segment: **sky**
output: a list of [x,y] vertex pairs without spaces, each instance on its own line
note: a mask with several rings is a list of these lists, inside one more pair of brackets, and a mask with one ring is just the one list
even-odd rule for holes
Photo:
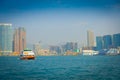
[[12,23],[14,28],[21,27],[25,27],[27,35],[27,44],[34,44],[39,42],[40,41],[42,45],[57,45],[62,43],[71,42],[78,42],[80,46],[81,45],[86,44],[87,36],[87,30],[90,30],[94,32],[95,37],[97,36],[110,35],[118,33],[120,33],[120,0],[0,0],[0,23]]

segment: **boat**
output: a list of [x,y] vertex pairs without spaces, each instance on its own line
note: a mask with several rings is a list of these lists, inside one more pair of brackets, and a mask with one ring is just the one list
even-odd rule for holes
[[119,50],[115,48],[112,48],[108,50],[106,54],[109,55],[116,55],[120,54]]
[[27,58],[27,60],[31,59],[35,59],[35,54],[32,50],[28,49],[24,49],[26,50],[21,51],[20,56],[21,61],[22,60],[26,60]]
[[98,51],[90,50],[83,50],[82,53],[84,55],[97,55],[98,53]]

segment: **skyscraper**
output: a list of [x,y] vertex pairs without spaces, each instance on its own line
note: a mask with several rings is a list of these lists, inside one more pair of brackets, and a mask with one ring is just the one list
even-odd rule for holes
[[33,46],[33,51],[34,51],[36,55],[40,55],[41,53],[40,54],[41,48],[39,43],[35,44]]
[[65,46],[65,51],[69,50],[70,51],[74,51],[78,49],[78,44],[75,42],[67,42]]
[[103,49],[103,37],[99,36],[97,36],[96,39],[96,44],[97,50],[99,50]]
[[62,53],[61,52],[60,46],[50,46],[50,51],[53,51],[57,53],[58,54]]
[[103,35],[104,47],[106,49],[107,49],[111,47],[112,47],[112,36],[110,35],[105,35],[104,37]]
[[16,52],[20,53],[21,51],[22,50],[26,48],[26,32],[24,28],[22,27],[17,28],[19,29],[15,29],[14,33],[13,37],[14,35],[13,45],[14,43],[14,52]]
[[0,24],[0,54],[3,55],[9,55],[12,51],[12,42],[13,38],[12,33],[12,24]]
[[93,32],[88,30],[87,33],[87,41],[88,47],[94,47],[94,33]]
[[113,46],[117,48],[118,47],[120,47],[120,33],[116,34],[114,34],[113,37]]

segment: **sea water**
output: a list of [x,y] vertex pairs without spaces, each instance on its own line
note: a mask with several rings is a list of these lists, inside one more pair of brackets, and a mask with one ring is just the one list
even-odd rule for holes
[[120,56],[41,56],[35,58],[37,59],[33,60],[20,60],[19,57],[15,57],[1,56],[0,59],[0,80],[120,80]]

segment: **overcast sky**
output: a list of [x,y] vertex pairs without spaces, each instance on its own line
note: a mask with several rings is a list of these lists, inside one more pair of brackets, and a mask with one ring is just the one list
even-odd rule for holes
[[32,44],[36,43],[40,41],[43,43],[41,44],[50,45],[56,45],[62,43],[73,41],[73,42],[77,42],[80,44],[86,44],[87,34],[87,30],[90,30],[94,32],[95,36],[101,36],[111,34],[120,33],[120,1],[118,0],[0,0],[0,23],[12,23],[13,25],[13,27],[25,27],[27,34],[27,44]]

